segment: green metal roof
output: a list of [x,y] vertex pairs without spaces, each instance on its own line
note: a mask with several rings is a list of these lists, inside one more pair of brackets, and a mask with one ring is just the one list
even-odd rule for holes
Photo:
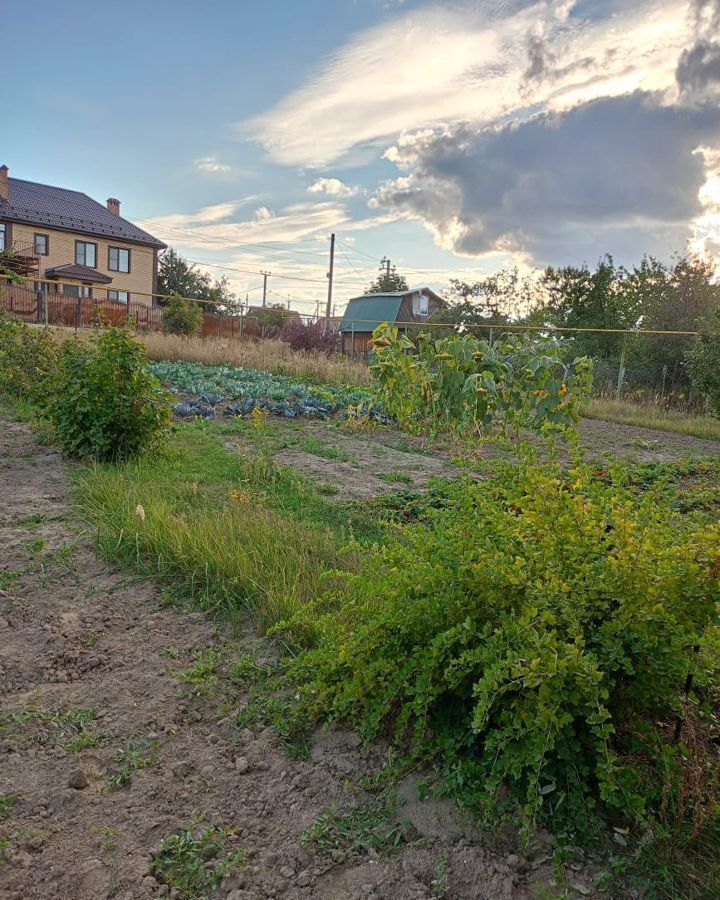
[[353,333],[371,332],[383,322],[392,323],[396,321],[404,294],[376,294],[355,298],[350,300],[343,316],[340,326],[340,332]]

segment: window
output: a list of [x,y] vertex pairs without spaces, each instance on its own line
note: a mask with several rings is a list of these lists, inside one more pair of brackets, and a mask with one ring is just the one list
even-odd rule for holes
[[85,285],[68,284],[61,284],[61,291],[64,295],[80,298],[88,298],[92,297],[92,287]]
[[108,270],[113,271],[128,273],[130,272],[130,250],[111,246],[108,249]]
[[92,268],[96,268],[97,248],[97,244],[89,242],[75,241],[75,264],[85,266]]
[[47,234],[34,233],[34,247],[36,255],[47,256],[49,252],[49,239]]
[[0,253],[6,249],[7,227],[4,223],[0,223]]
[[108,290],[107,295],[108,300],[116,301],[127,304],[129,303],[130,297],[129,293],[126,291]]
[[429,312],[429,298],[423,294],[418,294],[413,297],[413,314],[417,316],[428,316]]

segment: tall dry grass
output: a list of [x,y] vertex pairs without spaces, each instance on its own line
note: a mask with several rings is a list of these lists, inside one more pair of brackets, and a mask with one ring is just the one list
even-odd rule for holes
[[247,341],[194,337],[158,333],[138,334],[138,339],[146,347],[149,357],[154,360],[181,360],[209,365],[231,365],[265,370],[284,375],[301,377],[310,382],[322,383],[363,385],[369,382],[369,370],[365,363],[337,354],[330,356],[320,352],[306,351],[295,351],[282,341],[276,340]]

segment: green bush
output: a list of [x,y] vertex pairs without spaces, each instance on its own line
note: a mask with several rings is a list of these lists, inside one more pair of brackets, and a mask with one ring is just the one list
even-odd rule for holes
[[172,418],[168,396],[149,372],[145,350],[125,329],[112,327],[102,331],[90,342],[69,340],[63,345],[56,368],[47,385],[47,394],[41,408],[53,427],[56,439],[63,451],[70,456],[106,461],[124,459],[150,447],[160,438]]
[[686,359],[693,385],[702,395],[709,408],[715,415],[720,416],[720,312],[699,323],[700,334],[695,345],[688,353]]
[[202,311],[198,305],[192,301],[179,297],[174,297],[166,303],[163,312],[163,332],[168,333],[190,335],[194,334],[200,329],[203,319]]
[[[668,508],[651,497],[641,501],[620,485],[601,482],[581,465],[565,474],[553,466],[510,468],[498,464],[496,478],[462,484],[440,509],[427,508],[420,523],[404,528],[402,538],[366,555],[359,573],[343,575],[339,585],[282,626],[291,634],[313,633],[316,645],[300,653],[289,672],[300,684],[301,703],[313,718],[346,720],[367,739],[385,735],[415,758],[436,760],[459,799],[491,815],[520,810],[526,826],[540,817],[558,831],[591,833],[608,815],[640,823],[694,801],[712,814],[715,801],[707,778],[691,796],[697,768],[713,768],[682,741],[672,742],[676,719],[685,710],[683,686],[693,666],[697,685],[717,684],[717,673],[709,670],[712,653],[693,652],[717,621],[720,594],[720,526],[684,528],[673,521]],[[703,727],[701,698],[693,697],[694,734]]]
[[41,394],[48,375],[53,369],[59,353],[59,346],[50,333],[43,329],[29,327],[10,314],[0,310],[0,392],[16,398],[32,400]]

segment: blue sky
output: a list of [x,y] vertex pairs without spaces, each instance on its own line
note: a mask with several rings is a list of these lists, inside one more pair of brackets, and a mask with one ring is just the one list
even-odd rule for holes
[[646,251],[666,258],[688,247],[717,257],[720,247],[719,0],[563,0],[531,3],[520,0],[320,0],[248,2],[169,2],[109,4],[35,1],[32,16],[16,4],[3,11],[4,49],[2,158],[14,176],[81,189],[100,200],[118,195],[124,213],[217,275],[226,274],[237,292],[257,296],[261,269],[271,270],[272,300],[291,298],[294,308],[307,312],[324,296],[328,234],[337,232],[337,307],[367,284],[386,254],[413,284],[445,285],[452,275],[474,280],[507,264],[523,268],[595,261],[605,251],[630,264]]

